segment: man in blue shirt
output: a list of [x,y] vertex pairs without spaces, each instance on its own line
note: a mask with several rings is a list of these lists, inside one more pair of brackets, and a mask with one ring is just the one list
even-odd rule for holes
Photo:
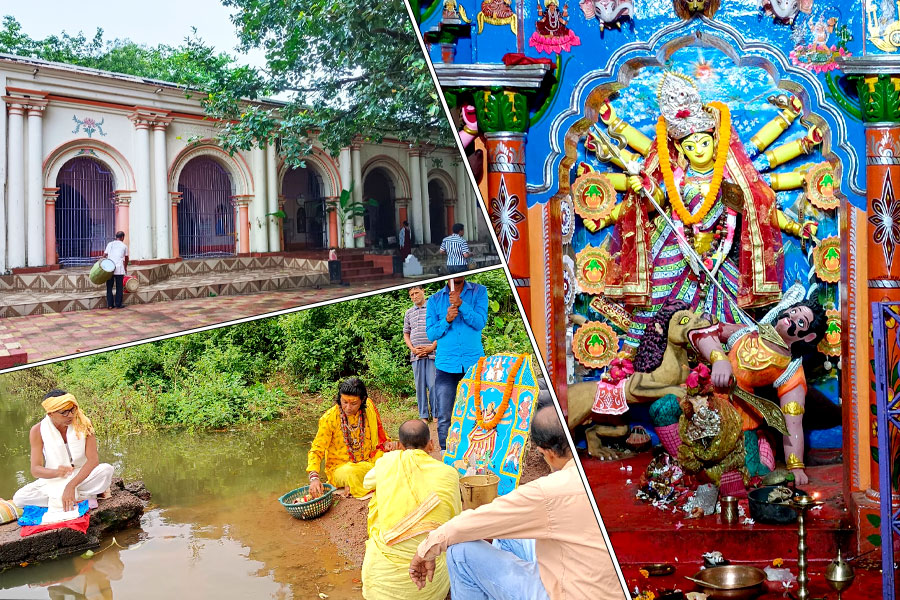
[[446,286],[427,300],[426,336],[437,343],[435,363],[436,371],[434,390],[435,410],[437,414],[438,438],[442,450],[446,449],[446,439],[449,428],[457,387],[467,369],[485,355],[482,343],[482,331],[488,320],[488,299],[487,290],[484,286],[466,281],[464,275],[449,280]]

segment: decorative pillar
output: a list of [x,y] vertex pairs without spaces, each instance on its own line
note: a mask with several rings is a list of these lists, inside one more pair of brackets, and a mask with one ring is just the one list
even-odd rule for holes
[[45,211],[43,193],[43,162],[42,135],[43,111],[48,104],[48,100],[39,100],[29,99],[27,108],[28,126],[27,192],[27,205],[26,209],[27,227],[26,239],[27,243],[27,265],[33,267],[45,265],[46,252],[45,235]]
[[410,220],[413,242],[415,244],[420,244],[424,243],[423,209],[420,177],[421,179],[421,171],[420,167],[421,153],[420,149],[410,146],[409,155],[409,170],[411,190],[411,205],[410,210],[412,219]]
[[7,189],[8,209],[7,228],[8,252],[8,267],[12,269],[24,267],[26,263],[26,249],[25,234],[26,230],[25,193],[25,176],[24,119],[25,109],[20,98],[3,97],[8,106],[8,174]]
[[457,200],[451,199],[445,199],[446,215],[446,223],[447,221],[446,230],[449,236],[452,231],[453,225],[456,223],[455,218],[454,207]]
[[[362,143],[358,140],[354,140],[350,149],[352,173],[352,179],[354,183],[353,192],[353,201],[358,207],[363,201],[363,189],[361,157],[361,149]],[[361,236],[357,238],[353,237],[354,247],[361,248],[365,246],[365,236]],[[353,218],[355,230],[364,225],[364,218],[361,214]]]
[[[533,323],[532,311],[543,311],[552,315],[565,315],[565,306],[559,286],[552,286],[545,275],[563,271],[561,243],[553,247],[553,236],[559,237],[559,216],[555,222],[536,223],[529,227],[525,175],[525,139],[530,122],[529,109],[529,95],[540,89],[551,69],[550,65],[536,64],[509,67],[503,64],[479,64],[477,71],[467,64],[436,64],[435,71],[453,108],[459,91],[472,90],[479,132],[484,132],[485,152],[487,156],[486,192],[484,200],[490,208],[489,215],[500,249],[514,281],[515,288],[529,321]],[[555,322],[543,318],[533,330],[565,412],[564,369],[565,329],[556,327]],[[543,264],[532,264],[531,254],[552,257],[549,269]],[[554,372],[554,364],[563,356],[562,372]],[[474,217],[476,211],[466,211]],[[529,252],[532,245],[536,252]]]
[[249,205],[251,196],[235,196],[231,198],[235,207],[236,217],[236,221],[238,225],[238,235],[236,251],[239,255],[246,255],[250,253]]
[[[866,133],[866,168],[867,224],[866,237],[869,249],[862,261],[866,265],[868,285],[864,300],[869,308],[868,323],[873,323],[871,308],[873,302],[889,301],[900,303],[900,257],[896,252],[895,239],[890,235],[875,235],[880,231],[891,231],[893,210],[900,210],[900,60],[891,56],[884,55],[876,57],[862,57],[844,61],[844,71],[856,86]],[[872,387],[867,386],[869,410],[861,411],[871,420],[864,429],[860,428],[869,441],[869,465],[866,497],[876,502],[880,497],[878,467],[880,458],[875,425],[876,394]],[[867,345],[869,359],[875,356],[870,340]],[[869,380],[875,381],[874,371],[870,367]]]
[[[277,161],[275,142],[273,141],[266,147],[266,214],[272,215],[278,211],[278,194]],[[280,240],[280,230],[275,216],[269,216],[267,219],[269,252],[278,252],[282,250]]]
[[168,171],[166,145],[166,129],[173,119],[166,117],[159,117],[153,121],[153,143],[154,149],[153,170],[154,201],[156,220],[156,259],[169,259],[172,246],[170,221],[171,211],[171,204],[168,191]]
[[[285,239],[284,222],[284,218],[277,219],[278,223],[279,239],[279,246],[282,252],[286,250]],[[278,195],[278,209],[282,214],[286,214],[284,210],[286,202],[286,197],[282,195]]]
[[[505,258],[527,317],[531,317],[529,254],[529,238],[526,220],[525,142],[526,136],[524,131],[492,131],[485,134],[488,159],[488,171],[487,176],[491,210],[490,216],[497,236],[501,251]],[[486,96],[492,92],[483,92]]]
[[59,191],[59,188],[43,188],[44,209],[45,237],[45,254],[44,265],[57,265],[56,237],[55,206]]
[[339,200],[339,196],[326,197],[326,210],[328,221],[328,248],[336,248],[340,247],[337,207]]
[[470,185],[466,171],[462,161],[456,162],[457,196],[457,208],[458,214],[457,219],[464,225],[467,239],[475,241],[475,233],[474,228],[471,224],[470,216],[471,212],[468,203],[468,196]]
[[398,198],[395,202],[397,207],[399,224],[398,231],[401,228],[404,221],[409,221],[409,206],[410,198]]
[[[340,149],[339,160],[339,165],[342,185],[344,190],[350,190],[351,186],[356,187],[352,174],[352,166],[351,151],[349,147],[345,147]],[[354,247],[353,232],[353,220],[350,218],[346,218],[343,223],[343,247],[348,248]]]
[[132,240],[130,233],[130,206],[133,190],[114,190],[116,232],[121,231],[125,232],[125,238],[124,242],[129,248],[129,254],[132,254],[131,246]]
[[252,205],[253,224],[251,228],[252,244],[253,251],[266,253],[269,249],[268,219],[266,215],[267,196],[266,187],[266,151],[264,147],[254,147],[251,151],[253,182],[253,193],[254,197]]
[[421,174],[420,179],[422,191],[423,217],[423,237],[424,243],[429,244],[437,242],[432,238],[431,225],[431,209],[430,198],[428,188],[428,173],[427,158],[423,149],[422,157],[420,161]]
[[130,211],[131,243],[129,247],[130,256],[132,260],[144,260],[153,258],[153,247],[152,224],[153,216],[151,190],[150,127],[153,119],[148,115],[136,110],[130,117],[135,127],[135,159],[134,164],[136,187],[134,198],[136,206],[134,211]]
[[179,205],[183,195],[181,192],[169,192],[171,208],[171,228],[172,258],[180,258],[179,236],[178,223],[178,205]]

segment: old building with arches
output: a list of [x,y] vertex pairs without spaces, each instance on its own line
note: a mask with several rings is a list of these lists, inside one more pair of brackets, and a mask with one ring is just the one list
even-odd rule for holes
[[[0,146],[0,178],[5,184],[0,190],[0,272],[83,265],[94,263],[116,231],[125,230],[132,260],[155,262],[336,247],[391,247],[403,220],[410,221],[415,244],[439,243],[454,221],[466,224],[468,237],[477,237],[481,212],[456,148],[417,147],[401,140],[387,139],[377,144],[358,140],[334,157],[317,147],[300,169],[287,165],[274,146],[230,153],[216,144],[216,123],[206,118],[199,101],[175,84],[9,55],[0,55],[0,78],[6,110],[0,112],[0,136],[7,142]],[[375,200],[362,215],[341,223],[334,208],[342,189],[352,188],[355,200]]]

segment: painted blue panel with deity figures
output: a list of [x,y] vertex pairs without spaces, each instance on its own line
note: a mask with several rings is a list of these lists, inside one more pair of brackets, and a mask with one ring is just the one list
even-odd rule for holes
[[[457,469],[462,476],[470,466],[481,464],[500,477],[498,490],[500,495],[510,492],[518,485],[532,418],[537,406],[538,388],[531,360],[526,356],[510,382],[510,372],[520,355],[500,354],[485,358],[480,373],[477,364],[468,369],[458,388],[443,461]],[[496,426],[488,426],[502,405],[505,392],[511,382],[512,390],[507,407]],[[482,411],[484,428],[476,422],[476,411],[479,404]]]

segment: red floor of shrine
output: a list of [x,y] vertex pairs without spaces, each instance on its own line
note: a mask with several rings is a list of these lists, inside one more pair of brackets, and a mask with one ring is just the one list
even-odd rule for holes
[[[780,557],[796,576],[797,542],[797,525],[772,525],[760,523],[731,525],[721,522],[718,514],[691,520],[682,512],[664,511],[634,497],[652,454],[645,452],[634,457],[621,460],[601,461],[582,454],[582,463],[612,545],[630,589],[652,590],[659,599],[663,590],[676,588],[686,592],[698,589],[683,576],[693,576],[702,566],[704,553],[719,550],[728,561],[764,568]],[[802,488],[811,494],[817,492],[825,504],[819,509],[810,512],[807,521],[807,537],[811,598],[837,598],[837,593],[829,588],[823,577],[825,566],[836,556],[839,539],[846,557],[853,530],[841,488],[842,465],[808,467],[809,484]],[[857,566],[855,584],[841,596],[846,600],[881,597],[881,573],[877,570],[865,570]],[[670,563],[677,569],[674,575],[645,578],[640,572],[642,566],[653,563]],[[787,591],[781,583],[767,582],[767,593],[760,597],[767,599],[782,598],[786,591],[796,594],[796,583]],[[864,557],[873,564],[881,559],[877,552]],[[742,504],[748,517],[746,498]],[[621,468],[632,467],[630,472]]]

